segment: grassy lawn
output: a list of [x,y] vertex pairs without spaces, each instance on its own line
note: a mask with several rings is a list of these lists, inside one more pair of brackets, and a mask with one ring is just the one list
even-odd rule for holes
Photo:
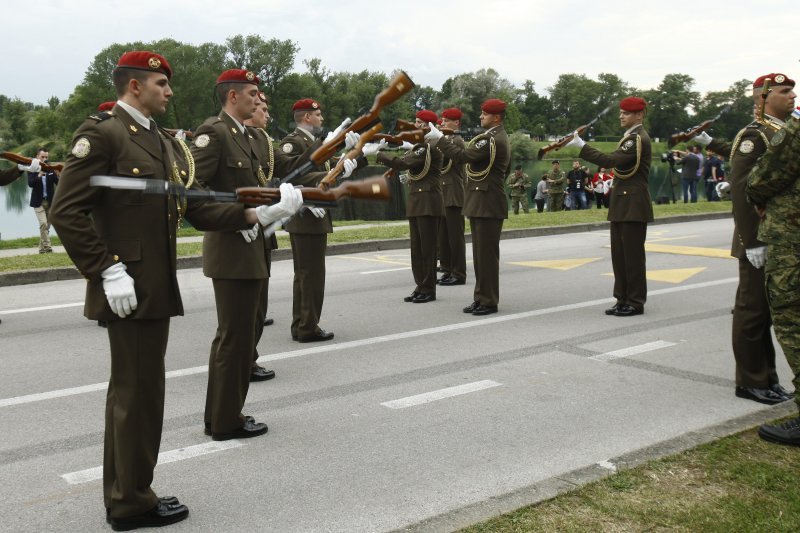
[[800,532],[800,449],[767,443],[760,439],[754,429],[692,449],[680,454],[653,461],[632,469],[623,471],[555,498],[464,529],[462,533],[537,532],[565,531],[574,532],[680,531],[685,532]]
[[[534,208],[532,213],[516,215],[510,213],[509,218],[504,224],[504,229],[514,229],[565,225],[606,221],[606,209],[595,209],[576,211],[564,211],[556,213],[536,213]],[[329,243],[357,242],[367,240],[378,240],[409,237],[409,229],[407,224],[393,225],[388,225],[334,231],[329,237]],[[0,258],[0,272],[19,270],[60,267],[73,265],[65,253],[52,253],[39,255],[28,255]],[[654,205],[655,218],[687,214],[692,214],[724,211],[729,212],[731,207],[729,202],[701,202],[693,204],[684,204]],[[0,249],[29,248],[38,248],[38,237],[0,241]],[[178,243],[177,250],[179,256],[201,255],[203,245],[199,243]],[[360,221],[335,221],[334,226],[354,226],[380,223],[380,221]],[[180,230],[179,237],[197,236],[203,233],[191,228]],[[287,237],[279,237],[280,248],[290,247]],[[52,245],[60,245],[59,239],[55,236],[52,240]]]

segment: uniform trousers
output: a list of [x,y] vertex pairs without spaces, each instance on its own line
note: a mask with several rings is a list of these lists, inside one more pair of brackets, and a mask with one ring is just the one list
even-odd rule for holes
[[465,220],[460,206],[447,206],[445,210],[445,216],[440,218],[438,238],[439,261],[445,277],[448,275],[459,280],[466,280],[466,249],[464,232],[465,228]]
[[470,217],[470,222],[472,238],[472,248],[475,279],[476,279],[473,300],[484,306],[497,306],[499,301],[499,244],[503,223],[503,219],[479,217]]
[[647,293],[645,242],[647,230],[647,222],[612,222],[610,224],[610,238],[612,262],[615,280],[613,294],[619,305],[630,305],[638,310],[642,310],[646,301]]
[[416,286],[415,291],[422,295],[436,294],[436,258],[439,217],[435,216],[413,216],[408,218],[410,231],[410,245],[412,272]]
[[756,269],[747,259],[739,259],[739,279],[733,315],[732,332],[732,345],[736,366],[736,386],[748,388],[766,388],[779,381],[775,366],[776,355],[771,332],[772,321],[766,294],[764,269]]
[[165,386],[165,368],[164,359],[167,345],[170,319],[138,320],[129,319],[109,321],[107,330],[111,355],[111,373],[106,400],[103,475],[104,502],[113,517],[120,518],[144,513],[157,505],[158,499],[151,486],[160,446],[163,421]]
[[[264,327],[264,322],[266,318],[268,306],[269,276],[264,281],[263,289],[261,292],[257,313],[256,336],[254,344],[254,354],[252,366],[254,369],[257,365],[257,359],[259,358],[259,354],[257,348],[263,333]],[[271,250],[267,250],[267,256],[268,276],[271,269]],[[261,328],[257,327],[260,322]]]
[[245,421],[242,411],[247,395],[257,333],[263,330],[263,318],[259,313],[266,279],[213,279],[213,283],[218,323],[215,337],[212,343],[209,358],[209,375],[204,419],[210,426],[212,433],[228,433],[243,427]]
[[318,325],[320,320],[324,299],[326,271],[325,262],[325,254],[327,243],[327,233],[317,234],[310,234],[290,233],[290,240],[292,248],[294,272],[293,291],[293,318],[291,326],[292,337],[302,338],[312,336],[318,333],[320,329]]

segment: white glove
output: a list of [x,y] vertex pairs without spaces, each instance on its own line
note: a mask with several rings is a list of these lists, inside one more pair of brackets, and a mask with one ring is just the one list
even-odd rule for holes
[[280,201],[274,205],[256,207],[256,215],[261,225],[266,227],[275,221],[295,214],[303,206],[302,193],[291,185],[286,183],[280,185],[279,189],[281,197]]
[[351,123],[351,119],[348,117],[334,130],[328,133],[323,143],[328,143],[332,139],[341,133]]
[[342,179],[346,179],[350,177],[356,169],[358,165],[356,161],[351,159],[345,159],[343,166],[344,170],[341,176]]
[[312,207],[308,207],[309,210],[315,217],[320,219],[324,217],[326,213],[325,209],[317,207]]
[[730,194],[731,187],[730,182],[724,181],[716,184],[715,189],[717,194],[719,198],[724,199],[728,198]]
[[242,235],[244,239],[247,243],[250,243],[257,239],[260,228],[260,224],[255,224],[252,228],[244,230],[238,230]]
[[399,181],[403,184],[407,184],[409,180],[409,178],[408,174],[404,173],[399,175]]
[[365,144],[363,148],[362,147],[362,152],[365,157],[371,155],[375,155],[379,151],[387,147],[388,143],[383,139],[377,143],[371,143]]
[[175,134],[175,139],[181,140],[182,141],[186,141],[186,132],[182,129],[178,129],[176,133]]
[[345,134],[345,150],[348,151],[352,149],[353,147],[357,145],[360,140],[360,134],[356,132],[350,131]]
[[573,134],[573,138],[564,146],[569,147],[574,146],[580,149],[587,143],[579,136],[577,129]]
[[411,150],[414,146],[415,145],[407,141],[403,141],[403,142],[400,148],[404,150]]
[[38,158],[33,158],[30,165],[26,165],[18,164],[18,169],[22,171],[35,172],[39,172],[41,169],[41,164]]
[[749,248],[745,250],[748,261],[752,264],[754,268],[758,269],[763,268],[765,264],[767,259],[767,246],[758,246],[760,247]]
[[438,141],[442,138],[444,134],[430,121],[428,124],[430,131],[426,133],[424,137],[426,141],[430,142],[434,147]]
[[712,142],[712,138],[707,132],[703,131],[692,139],[692,141],[696,142],[704,146],[706,146]]
[[116,263],[106,269],[101,274],[103,281],[103,287],[107,300],[112,311],[123,319],[137,309],[138,304],[134,288],[134,280],[126,272],[127,267],[122,263]]

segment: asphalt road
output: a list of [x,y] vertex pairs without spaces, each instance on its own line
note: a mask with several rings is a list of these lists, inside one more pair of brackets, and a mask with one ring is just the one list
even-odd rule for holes
[[[261,438],[216,443],[203,435],[202,416],[207,376],[205,367],[216,321],[211,283],[197,269],[178,272],[187,315],[173,320],[167,359],[168,376],[164,433],[154,486],[159,495],[175,495],[190,507],[190,518],[170,531],[382,531],[398,529],[447,530],[498,511],[497,502],[519,505],[573,481],[575,471],[612,471],[623,456],[689,435],[705,436],[709,428],[746,416],[767,417],[779,411],[734,397],[730,328],[737,273],[736,262],[728,256],[732,219],[651,226],[648,236],[649,297],[645,315],[627,318],[607,317],[602,311],[611,304],[612,279],[607,231],[501,241],[501,312],[482,318],[460,312],[472,300],[471,269],[467,286],[439,288],[436,303],[412,304],[401,301],[413,289],[408,250],[333,256],[327,260],[327,293],[321,326],[337,334],[332,343],[298,344],[290,339],[292,262],[275,262],[270,287],[270,312],[276,324],[267,328],[259,346],[263,365],[277,370],[276,380],[252,384],[244,411],[269,424],[269,433]],[[82,317],[83,280],[0,288],[0,501],[0,529],[7,531],[106,531],[99,468],[102,456],[103,409],[109,368],[106,332]],[[783,385],[790,385],[789,370],[779,350],[779,372]]]

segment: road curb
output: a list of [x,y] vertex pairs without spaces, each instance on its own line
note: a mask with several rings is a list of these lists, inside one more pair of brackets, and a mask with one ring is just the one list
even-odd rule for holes
[[537,504],[610,476],[615,472],[609,465],[619,471],[628,470],[652,460],[664,458],[749,429],[776,419],[797,414],[797,405],[792,400],[781,404],[764,408],[752,413],[681,435],[607,460],[608,465],[591,464],[541,481],[520,489],[451,511],[393,531],[395,533],[404,532],[449,533],[531,505]]
[[[24,270],[0,273],[0,287],[79,279],[83,276],[73,267],[56,267],[58,268]],[[503,230],[500,239],[510,239],[557,235],[590,231],[607,230],[610,222],[593,222],[579,224]],[[410,247],[410,241],[407,237],[398,239],[370,240],[347,243],[334,243],[327,246],[326,255],[341,255],[376,251],[406,249]],[[656,225],[728,218],[733,217],[731,212],[717,212],[693,215],[680,215],[658,218],[649,225]],[[202,255],[181,257],[177,258],[177,269],[202,268]],[[292,253],[290,248],[284,248],[273,251],[273,260],[278,261],[291,259]],[[471,242],[471,234],[466,234],[466,242]]]

